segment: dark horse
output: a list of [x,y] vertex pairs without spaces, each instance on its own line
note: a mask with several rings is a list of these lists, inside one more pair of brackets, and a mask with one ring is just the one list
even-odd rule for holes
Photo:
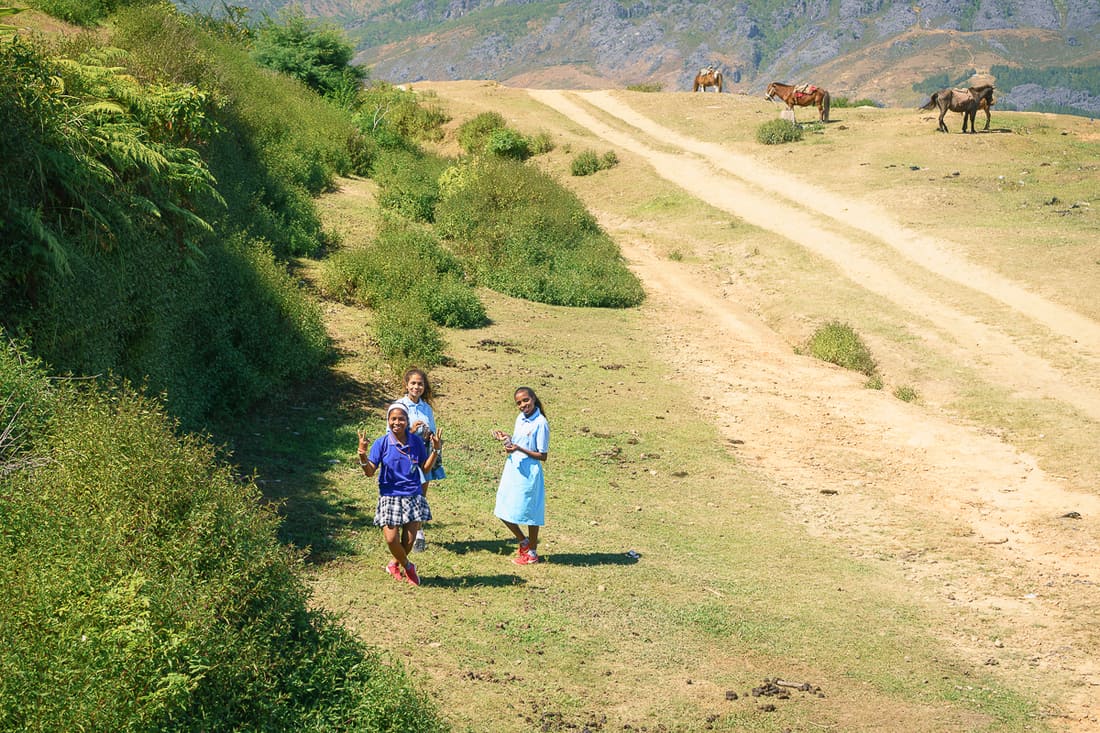
[[924,110],[931,110],[937,106],[940,112],[939,116],[938,129],[945,133],[949,131],[943,120],[948,110],[963,113],[963,122],[962,133],[967,132],[968,123],[970,133],[976,132],[976,114],[979,109],[984,110],[986,115],[985,131],[989,129],[990,119],[990,106],[994,104],[994,88],[991,84],[965,89],[945,89],[932,94],[929,102],[919,109]]
[[798,86],[776,82],[771,82],[768,86],[764,97],[770,101],[777,97],[786,103],[788,109],[794,115],[794,106],[805,106],[816,105],[819,111],[819,120],[828,123],[830,107],[830,96],[829,92],[819,87],[807,84]]
[[715,87],[718,93],[722,93],[722,73],[713,67],[708,67],[703,69],[695,76],[693,84],[693,92],[701,90],[706,93],[707,87]]

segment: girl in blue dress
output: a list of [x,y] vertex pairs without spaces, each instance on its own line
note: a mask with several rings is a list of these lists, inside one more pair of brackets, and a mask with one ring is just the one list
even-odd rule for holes
[[415,566],[408,558],[416,531],[422,522],[431,519],[431,510],[422,492],[421,470],[430,471],[438,457],[439,441],[437,436],[432,439],[430,452],[421,438],[409,431],[409,417],[406,407],[400,403],[392,403],[387,410],[386,417],[388,432],[368,445],[368,438],[362,430],[358,432],[358,462],[368,478],[378,473],[379,496],[374,521],[380,527],[393,559],[385,568],[396,580],[406,580],[413,585],[421,585]]
[[[427,445],[431,440],[433,435],[437,435],[441,438],[441,429],[437,432],[432,403],[432,391],[426,374],[423,370],[414,367],[405,372],[403,380],[406,394],[398,402],[406,406],[409,418],[409,430],[420,437]],[[441,447],[434,466],[430,471],[422,471],[422,489],[426,499],[429,482],[446,478],[442,463]],[[421,552],[427,549],[423,526],[418,531],[413,544],[413,552]]]
[[[493,431],[493,436],[502,442],[507,456],[498,489],[494,514],[503,521],[519,542],[518,554],[512,561],[519,565],[536,564],[539,560],[537,549],[540,528],[545,522],[545,492],[543,464],[548,458],[549,438],[549,426],[542,404],[533,389],[519,386],[514,393],[515,403],[520,412],[511,435],[498,430]],[[526,536],[520,525],[527,525]]]

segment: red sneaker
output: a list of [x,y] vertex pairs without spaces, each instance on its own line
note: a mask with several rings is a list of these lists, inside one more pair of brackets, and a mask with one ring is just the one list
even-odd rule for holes
[[398,580],[402,580],[402,575],[398,564],[396,560],[392,560],[386,567],[386,571],[395,579]]
[[421,582],[416,570],[416,567],[413,563],[409,563],[405,569],[405,578],[411,585],[418,586],[422,583]]
[[528,551],[530,547],[530,542],[528,538],[524,538],[519,544],[517,551],[517,555],[522,555]]
[[518,565],[522,565],[535,564],[539,562],[539,558],[534,550],[526,549],[515,557],[512,561]]

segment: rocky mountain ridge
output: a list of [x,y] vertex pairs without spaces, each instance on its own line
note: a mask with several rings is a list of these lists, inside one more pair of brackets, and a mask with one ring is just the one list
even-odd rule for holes
[[[1035,68],[1100,64],[1100,0],[929,0],[918,5],[888,0],[545,0],[307,0],[297,3],[308,15],[325,18],[345,27],[359,50],[355,61],[371,67],[372,77],[402,84],[425,80],[492,79],[505,84],[535,87],[590,88],[658,83],[664,90],[688,89],[698,68],[713,64],[724,70],[727,91],[757,93],[771,80],[811,81],[849,98],[868,98],[887,105],[910,104],[922,97],[912,86],[939,74],[959,83],[976,74],[986,77],[995,65]],[[1100,91],[1031,84],[1016,90],[1001,89],[1000,99],[1006,106],[1071,105],[1100,115]],[[280,0],[258,0],[253,7],[270,12],[285,4]]]

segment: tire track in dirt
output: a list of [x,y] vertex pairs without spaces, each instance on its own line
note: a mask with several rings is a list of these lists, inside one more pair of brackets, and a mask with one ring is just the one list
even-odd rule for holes
[[[754,315],[700,282],[701,272],[664,261],[631,234],[631,223],[603,216],[600,223],[611,232],[648,291],[647,309],[667,361],[682,378],[708,386],[707,414],[719,415],[719,428],[745,464],[763,473],[812,533],[831,537],[857,557],[891,557],[912,584],[911,593],[925,597],[929,589],[949,588],[930,600],[941,606],[985,617],[998,627],[1015,630],[1005,640],[1010,656],[961,630],[944,632],[977,665],[999,656],[1001,669],[1021,679],[1039,680],[1045,689],[1063,691],[1056,727],[1069,731],[1088,731],[1098,715],[1090,700],[1100,684],[1100,669],[1094,661],[1100,637],[1088,622],[1100,601],[1100,570],[1094,561],[1100,545],[1093,521],[1086,527],[1059,517],[1071,508],[1088,517],[1100,516],[1100,497],[1072,492],[1040,468],[1036,458],[976,428],[862,387],[862,376],[794,354],[786,343]],[[1090,415],[1100,415],[1100,401],[1091,385],[1067,387],[1065,374],[1043,359],[1026,353],[1008,336],[918,290],[841,234],[811,226],[813,241],[798,233],[808,217],[804,196],[786,205],[760,194],[761,188],[794,191],[800,184],[768,170],[750,178],[760,165],[744,166],[745,181],[691,156],[662,153],[628,133],[608,127],[560,92],[530,90],[530,95],[615,145],[644,157],[667,179],[704,200],[825,256],[852,280],[950,331],[931,348],[971,361],[982,374],[1026,393],[1064,399],[1081,407],[1084,392]],[[958,274],[972,272],[942,245],[927,239],[939,254],[941,266]],[[614,115],[643,130],[617,103],[604,106],[605,93],[582,93]],[[1013,288],[1003,289],[990,278],[987,296],[1012,300]],[[833,197],[822,207],[852,208],[858,204]],[[1095,346],[1085,334],[1078,353],[1086,360]],[[1051,304],[1039,319],[1058,318],[1060,306]]]
[[920,267],[982,293],[1058,334],[1066,348],[1095,367],[1090,374],[1100,375],[1100,325],[969,262],[935,240],[891,222],[889,216],[866,203],[849,200],[768,169],[752,159],[723,150],[720,146],[691,140],[645,118],[603,92],[574,93],[656,139],[702,157],[659,151],[628,133],[609,127],[561,92],[530,89],[531,96],[617,146],[647,159],[661,176],[703,200],[758,227],[772,231],[834,263],[843,274],[866,289],[913,313],[915,321],[925,321],[934,327],[923,330],[922,337],[935,339],[934,350],[947,353],[1024,397],[1053,398],[1071,405],[1092,419],[1100,422],[1100,385],[1098,378],[1066,373],[1043,358],[1027,351],[1012,337],[917,288],[890,267],[874,259],[863,244],[843,233],[849,217],[867,221],[859,230],[904,256],[907,266]]

